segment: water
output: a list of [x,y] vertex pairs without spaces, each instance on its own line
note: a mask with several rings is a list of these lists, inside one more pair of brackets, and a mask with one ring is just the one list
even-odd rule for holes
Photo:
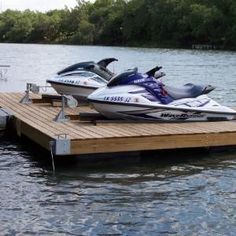
[[[145,235],[236,235],[236,150],[227,150],[223,152],[197,153],[186,152],[154,153],[142,153],[127,157],[121,154],[114,158],[89,160],[68,159],[56,161],[56,175],[52,174],[49,155],[40,149],[36,148],[32,143],[5,138],[0,138],[0,235]],[[31,81],[44,85],[46,79],[65,66],[79,61],[92,59],[96,61],[104,57],[117,57],[120,62],[115,65],[114,70],[118,71],[136,66],[145,71],[158,64],[164,66],[167,76],[166,83],[173,84],[193,82],[216,84],[219,88],[210,95],[224,104],[235,106],[236,53],[232,52],[201,51],[179,50],[94,47],[0,44],[1,59],[0,64],[10,64],[11,68],[9,72],[7,81],[0,81],[0,91],[22,91],[25,87],[25,83]]]
[[217,89],[212,93],[211,97],[224,104],[231,105],[236,105],[236,52],[224,51],[197,51],[187,50],[153,49],[128,48],[112,47],[71,46],[47,45],[29,45],[7,44],[0,44],[0,54],[1,52],[0,64],[10,64],[11,68],[8,75],[8,82],[0,81],[0,91],[21,91],[25,89],[25,84],[30,81],[41,85],[45,85],[45,80],[49,78],[64,67],[80,61],[92,60],[97,61],[107,57],[115,57],[119,59],[119,63],[115,63],[109,68],[117,72],[131,68],[138,67],[140,71],[144,72],[158,65],[162,65],[167,75],[164,79],[165,83],[175,85],[191,82],[216,85]]

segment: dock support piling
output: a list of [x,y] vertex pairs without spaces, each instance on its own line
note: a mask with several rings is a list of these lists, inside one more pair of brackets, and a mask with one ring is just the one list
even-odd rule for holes
[[50,152],[51,156],[52,166],[53,174],[55,174],[55,164],[53,152],[53,147],[54,143],[52,140],[50,143]]
[[11,112],[6,109],[0,107],[0,131],[4,131],[6,128],[10,118],[11,118],[12,114]]

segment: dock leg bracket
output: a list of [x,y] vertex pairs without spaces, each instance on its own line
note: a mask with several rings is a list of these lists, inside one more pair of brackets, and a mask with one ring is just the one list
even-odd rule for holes
[[38,85],[31,83],[27,83],[26,85],[26,89],[24,97],[20,100],[20,103],[23,104],[30,104],[32,103],[32,99],[30,99],[30,92],[35,93],[33,94],[38,94],[40,92],[40,88],[42,87],[43,88],[42,86],[38,86]]
[[70,139],[67,138],[67,134],[59,134],[56,139],[51,141],[50,144],[51,148],[52,146],[53,154],[56,155],[70,155],[71,153],[71,143]]
[[29,93],[30,91],[28,89],[25,91],[25,95],[24,96],[20,101],[21,104],[31,104],[32,103],[32,99],[31,101]]
[[63,95],[61,96],[62,100],[62,107],[60,111],[54,119],[55,122],[65,122],[70,121],[68,120],[70,119],[66,118],[65,111],[65,105],[66,99],[65,95]]

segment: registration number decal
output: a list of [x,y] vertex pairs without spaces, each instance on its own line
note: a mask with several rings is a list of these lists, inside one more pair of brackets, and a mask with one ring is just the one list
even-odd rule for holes
[[105,98],[104,96],[104,101],[117,102],[123,102],[128,103],[132,100],[131,99],[130,97],[114,96],[106,96]]

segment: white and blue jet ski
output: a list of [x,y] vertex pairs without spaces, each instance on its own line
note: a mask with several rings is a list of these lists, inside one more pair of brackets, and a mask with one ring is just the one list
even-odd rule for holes
[[47,83],[50,83],[52,87],[56,90],[56,92],[60,94],[71,95],[79,100],[84,100],[88,98],[86,97],[100,87],[105,86],[110,79],[114,76],[114,73],[110,71],[107,67],[109,64],[115,61],[119,61],[115,58],[106,58],[96,63],[92,61],[85,62],[81,62],[70,66],[58,72],[57,75],[52,78],[47,80]]
[[137,69],[129,70],[114,77],[108,82],[107,86],[101,88],[92,93],[88,98],[96,110],[107,118],[114,119],[143,120],[168,121],[212,121],[233,120],[236,114],[236,111],[228,107],[221,105],[204,94],[203,87],[200,86],[188,85],[183,89],[174,89],[167,86],[163,85],[161,81],[156,79],[153,75],[155,74],[155,69],[150,73],[144,74],[138,73]]

